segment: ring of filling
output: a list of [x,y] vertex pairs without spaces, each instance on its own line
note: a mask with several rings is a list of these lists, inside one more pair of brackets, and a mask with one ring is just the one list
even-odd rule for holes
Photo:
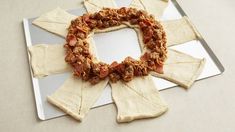
[[[66,38],[66,42],[64,46],[66,49],[66,54],[65,61],[73,67],[73,71],[75,76],[81,77],[83,80],[92,82],[90,84],[95,84],[107,77],[109,77],[112,82],[115,82],[119,80],[127,81],[131,81],[134,76],[146,76],[150,71],[154,71],[159,73],[163,73],[163,65],[166,58],[167,51],[166,44],[166,34],[161,24],[157,21],[156,21],[152,15],[148,15],[145,11],[132,8],[123,7],[119,9],[104,8],[100,11],[92,14],[87,13],[82,16],[80,16],[71,22],[71,24],[68,29],[68,33]],[[120,25],[127,22],[132,25],[137,25],[141,32],[143,36],[144,48],[144,53],[138,61],[128,56],[125,60],[120,63],[116,61],[112,62],[111,64],[107,64],[102,62],[97,62],[94,60],[92,55],[89,51],[89,44],[87,41],[88,36],[96,29],[103,29]]]

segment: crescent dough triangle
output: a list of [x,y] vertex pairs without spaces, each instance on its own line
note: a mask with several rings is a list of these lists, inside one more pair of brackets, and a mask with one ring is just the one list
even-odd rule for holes
[[[90,82],[81,80],[80,78],[77,78],[71,75],[59,89],[55,91],[52,95],[48,96],[48,101],[54,105],[58,107],[66,113],[70,115],[76,119],[81,121],[88,112],[93,105],[95,103],[102,93],[105,87],[108,83],[108,79],[106,79],[102,81],[95,85],[90,84]],[[94,57],[95,60],[98,61],[98,59],[96,51],[93,40],[90,36],[89,40],[90,46],[89,50],[93,53]]]
[[130,7],[136,8],[140,10],[145,10],[150,14],[154,15],[157,18],[161,17],[164,11],[168,4],[168,0],[132,0],[131,5],[130,3]]
[[[66,63],[64,59],[65,57],[65,50],[62,44],[39,44],[32,46],[28,47],[28,49],[30,56],[30,61],[33,73],[33,76],[38,78],[43,77],[54,74],[65,73],[63,72],[71,71],[71,67]],[[97,54],[92,36],[86,40],[89,42],[90,46],[89,50],[94,54],[94,59],[98,60]]]
[[185,88],[189,88],[201,73],[205,63],[205,59],[198,59],[191,56],[175,50],[169,49],[168,52],[168,58],[165,63],[163,67],[164,74],[159,74],[155,72],[150,73],[152,74],[152,75],[166,79],[180,85],[181,86]]
[[87,11],[87,12],[92,13],[97,12],[103,8],[106,7],[113,8],[117,8],[117,6],[114,0],[84,0],[84,4]]
[[[184,43],[190,41],[194,40],[200,37],[199,33],[197,31],[194,27],[189,21],[187,17],[183,17],[183,18],[175,20],[163,21],[161,22],[163,26],[166,33],[167,39],[167,46],[169,47],[175,45]],[[130,25],[127,24],[129,23],[124,23],[135,30],[138,36],[139,42],[142,49],[144,48],[143,36],[142,33],[138,27]]]
[[34,77],[42,77],[47,76],[51,74],[56,74],[65,72],[70,70],[70,66],[66,63],[64,59],[65,57],[65,50],[63,47],[63,45],[57,44],[51,45],[41,44],[37,44],[39,45],[32,46],[28,48],[30,56],[30,61],[33,72]]
[[180,19],[164,21],[163,20],[162,24],[165,30],[167,38],[167,45],[170,46],[180,44],[193,40],[198,39],[196,38],[200,37],[200,36],[196,29],[194,28],[193,24],[189,21],[188,17],[184,16],[186,17],[184,17]]
[[70,115],[74,118],[80,121],[82,120],[99,97],[103,91],[108,82],[108,80],[106,79],[95,85],[93,85],[88,82],[84,81],[79,78],[75,78],[74,76],[70,76],[65,82],[62,86],[51,95],[47,97],[48,101],[62,110],[66,113]]
[[112,88],[112,95],[114,102],[117,107],[118,114],[117,117],[117,121],[120,122],[129,122],[133,120],[138,119],[154,117],[160,116],[162,114],[167,111],[167,107],[166,103],[162,100],[157,89],[152,80],[150,76],[145,76],[143,77],[137,77],[128,83],[119,81],[115,83],[110,83]]
[[60,8],[57,8],[53,10],[40,16],[40,17],[36,19],[32,22],[33,24],[38,26],[48,31],[56,34],[60,36],[65,37],[67,34],[67,28],[69,27],[71,20],[75,19],[78,16],[72,15],[70,14]]

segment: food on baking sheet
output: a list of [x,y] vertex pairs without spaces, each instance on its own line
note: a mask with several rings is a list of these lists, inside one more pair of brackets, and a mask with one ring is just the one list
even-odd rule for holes
[[71,71],[71,69],[69,65],[64,61],[65,54],[65,50],[61,44],[55,44],[51,45],[43,44],[37,44],[39,45],[32,46],[27,49],[29,49],[31,66],[32,68],[34,78],[35,77],[44,77],[53,74],[63,73],[64,72]]
[[168,5],[168,0],[132,0],[131,5],[130,3],[130,7],[135,8],[140,10],[144,10],[148,12],[148,13],[153,15],[157,18],[161,17],[164,12],[165,9]]
[[56,90],[53,94],[47,97],[48,101],[52,104],[60,108],[61,109],[66,113],[70,115],[74,118],[81,121],[91,108],[102,93],[104,89],[108,82],[108,79],[104,80],[103,80],[99,83],[95,85],[92,85],[88,82],[83,81],[79,78],[73,77],[75,76],[70,76],[60,88]]
[[99,11],[103,9],[104,8],[118,8],[118,6],[116,4],[115,0],[84,0],[84,5],[88,13],[94,13]]
[[185,88],[189,88],[198,77],[202,71],[204,67],[205,63],[205,59],[201,59],[197,58],[191,56],[175,50],[169,49],[168,52],[168,58],[165,63],[163,69],[164,69],[164,73],[163,74],[159,74],[155,72],[152,72],[151,74],[158,77],[163,78],[170,81],[175,83]]
[[161,98],[157,89],[151,78],[151,76],[145,76],[143,77],[137,77],[132,80],[133,81],[127,82],[122,82],[120,81],[116,83],[111,83],[112,91],[112,96],[115,103],[117,107],[117,113],[118,111],[117,117],[117,121],[120,122],[129,122],[133,120],[147,118],[156,117],[161,115],[165,112],[167,111],[168,107],[164,100]]
[[77,16],[70,14],[60,8],[59,8],[54,9],[54,10],[42,15],[38,18],[36,19],[32,22],[33,24],[38,26],[50,32],[54,33],[63,37],[66,37],[67,33],[67,29],[71,21],[72,20],[76,18]]
[[[136,119],[155,117],[159,116],[167,111],[167,105],[161,98],[154,83],[153,82],[149,73],[156,76],[169,80],[187,88],[190,87],[200,73],[204,65],[204,59],[198,59],[177,51],[169,49],[167,53],[167,46],[173,45],[196,39],[198,35],[186,17],[176,20],[159,22],[153,16],[159,18],[167,5],[167,1],[157,0],[150,2],[146,0],[133,0],[130,6],[135,8],[118,8],[113,0],[85,0],[84,5],[89,13],[83,15],[78,17],[70,14],[59,8],[43,15],[32,23],[50,32],[66,37],[65,52],[61,45],[54,46],[42,45],[33,46],[29,48],[31,56],[31,64],[35,77],[40,77],[72,70],[76,76],[70,76],[61,87],[47,98],[49,102],[58,107],[76,119],[81,121],[98,98],[107,84],[109,80],[112,88],[112,96],[118,110],[117,122],[129,122]],[[119,63],[115,61],[111,64],[107,64],[99,61],[92,38],[93,33],[113,31],[125,27],[132,27],[137,33],[142,51],[142,55],[138,61],[130,57],[126,57],[123,61]],[[155,6],[159,8],[155,11]],[[72,67],[68,68],[69,63]],[[104,7],[112,7],[110,8],[102,8]]]
[[197,31],[191,23],[188,17],[185,16],[181,18],[180,19],[164,21],[162,23],[163,26],[167,36],[167,46],[171,46],[184,43],[189,41],[194,40],[200,37],[199,33]]
[[[81,77],[84,81],[89,81],[93,84],[97,83],[104,78],[109,77],[111,81],[115,82],[121,79],[127,82],[132,80],[134,76],[142,76],[147,75],[149,71],[154,71],[159,73],[163,73],[163,65],[166,58],[167,49],[166,46],[166,36],[162,26],[159,22],[155,20],[152,16],[147,14],[145,11],[137,10],[134,8],[124,8],[117,9],[105,8],[97,13],[89,14],[85,14],[72,21],[70,26],[68,30],[68,34],[66,38],[66,42],[65,47],[67,49],[66,54],[65,60],[73,67],[74,71],[74,75]],[[89,51],[89,43],[85,40],[90,33],[93,33],[93,30],[98,29],[103,29],[120,25],[124,22],[128,22],[132,25],[138,25],[143,35],[143,41],[145,46],[148,50],[139,60],[135,60],[128,56],[123,62],[119,63],[115,61],[109,65],[102,62],[96,63],[92,62],[92,55]]]

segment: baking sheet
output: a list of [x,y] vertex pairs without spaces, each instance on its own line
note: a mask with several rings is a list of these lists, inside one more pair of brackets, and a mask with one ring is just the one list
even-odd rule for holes
[[[105,62],[109,63],[115,60],[120,61],[127,56],[131,56],[134,58],[138,58],[140,55],[140,51],[137,36],[134,30],[127,28],[107,33],[103,33],[95,34],[94,37],[98,54],[100,59]],[[47,102],[46,100],[46,96],[49,95],[62,85],[65,80],[69,75],[68,73],[61,74],[51,75],[41,79],[37,79],[32,77],[32,82],[34,90],[35,98],[37,109],[38,116],[41,120],[45,120],[61,116],[65,114],[61,111]],[[192,41],[179,45],[171,47],[172,48],[191,55],[198,58],[206,58],[206,63],[201,75],[196,79],[198,80],[210,77],[221,74],[225,70],[221,64],[209,47],[203,38],[199,38],[201,39]],[[33,25],[32,26],[32,21],[36,18],[32,18],[28,19],[23,20],[24,27],[27,46],[38,44],[62,44],[66,41],[62,38],[46,31]],[[186,15],[175,0],[172,0],[166,10],[161,20],[168,20],[180,18]],[[111,89],[108,84],[103,93],[99,99],[94,105],[93,108],[107,104],[112,103],[111,94]],[[170,82],[159,78],[153,77],[154,82],[158,86],[159,90],[162,90],[174,87],[176,84]],[[85,8],[81,8],[68,11],[75,15],[81,15],[86,12]],[[124,6],[128,6],[132,0],[116,0],[119,7]],[[126,45],[124,50],[123,45]],[[31,74],[32,72],[30,68]]]

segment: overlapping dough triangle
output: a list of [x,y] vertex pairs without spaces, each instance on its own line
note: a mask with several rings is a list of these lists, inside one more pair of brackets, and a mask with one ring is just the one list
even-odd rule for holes
[[145,10],[149,13],[153,15],[157,18],[160,18],[162,15],[164,11],[168,4],[168,0],[132,0],[131,5],[130,3],[130,7],[136,8],[140,10]]
[[87,12],[92,13],[97,12],[103,8],[106,7],[113,8],[117,8],[117,6],[114,0],[84,0],[84,4],[87,11]]
[[197,78],[200,74],[203,68],[204,68],[205,60],[206,59],[199,59],[183,53],[175,50],[169,49],[168,52],[168,58],[165,63],[163,68],[164,73],[163,74],[159,74],[155,72],[152,72],[152,75],[166,79],[179,85],[185,88],[189,88]]
[[108,79],[104,80],[99,83],[95,85],[93,85],[86,81],[84,81],[79,78],[73,77],[75,76],[70,76],[60,88],[56,90],[53,94],[47,97],[48,101],[62,110],[66,113],[70,115],[74,118],[81,121],[88,112],[93,105],[102,93],[104,89],[108,82]]
[[138,119],[154,117],[160,116],[162,114],[167,111],[167,107],[166,103],[162,100],[156,87],[151,79],[151,76],[145,76],[143,77],[136,77],[131,81],[127,83],[125,82],[119,81],[115,83],[110,83],[112,88],[112,95],[114,102],[117,107],[118,114],[117,115],[117,121],[120,122],[129,122],[133,120]]
[[58,7],[58,8],[55,9],[49,12],[42,15],[36,19],[32,22],[33,24],[38,26],[52,33],[54,33],[60,36],[65,37],[66,37],[67,33],[67,29],[71,22],[71,20],[75,19],[77,16],[70,14]]

